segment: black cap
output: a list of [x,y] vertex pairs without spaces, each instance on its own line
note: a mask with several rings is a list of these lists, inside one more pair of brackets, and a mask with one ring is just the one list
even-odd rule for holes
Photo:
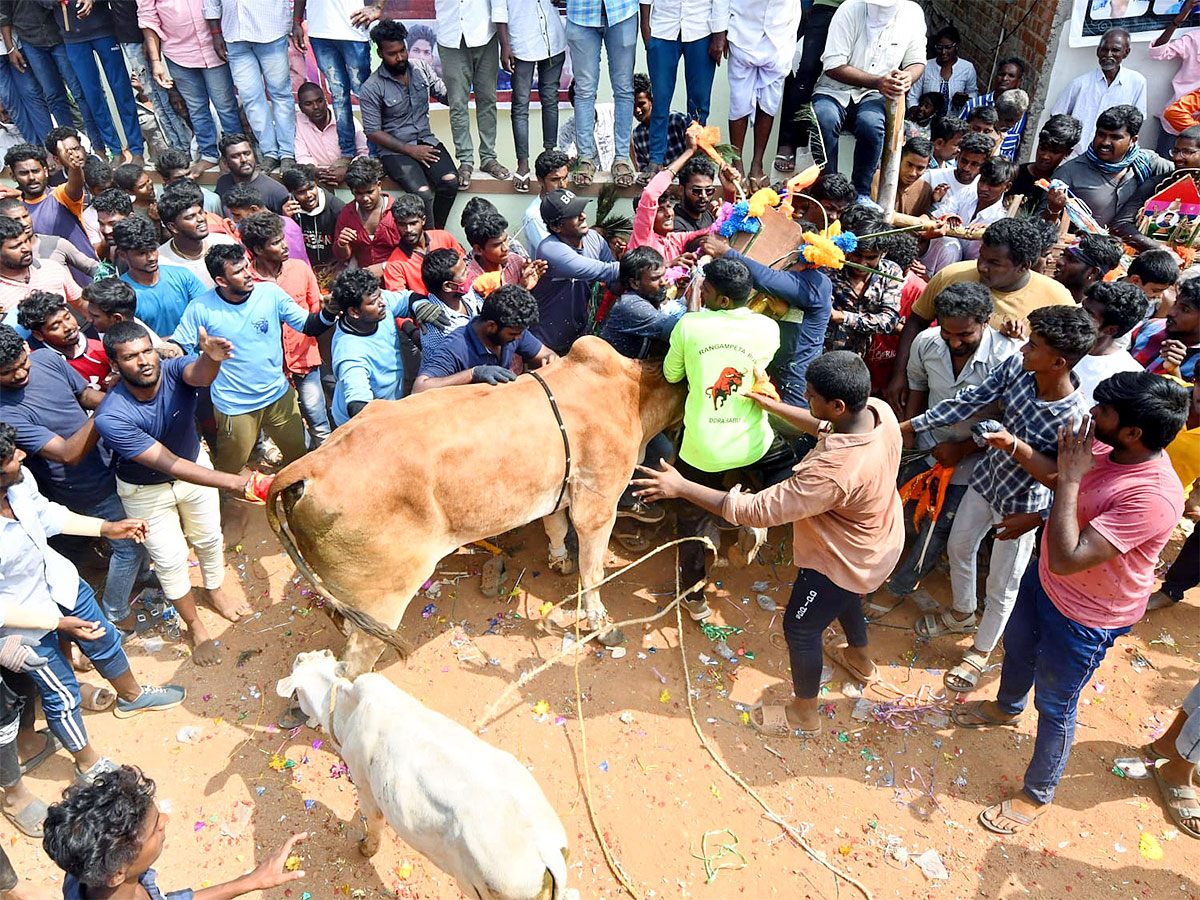
[[540,208],[542,219],[547,225],[558,222],[565,218],[574,218],[584,211],[588,202],[588,198],[578,196],[569,190],[559,189],[548,193],[541,201]]

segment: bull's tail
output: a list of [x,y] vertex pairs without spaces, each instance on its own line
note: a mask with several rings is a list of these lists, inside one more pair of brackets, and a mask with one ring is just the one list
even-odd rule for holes
[[387,626],[368,614],[336,597],[325,585],[322,579],[307,563],[292,533],[287,516],[288,507],[298,501],[303,495],[305,482],[300,479],[278,490],[274,485],[266,507],[268,520],[300,574],[308,580],[318,594],[332,609],[357,628],[393,647],[403,660],[409,656],[409,647],[396,630]]

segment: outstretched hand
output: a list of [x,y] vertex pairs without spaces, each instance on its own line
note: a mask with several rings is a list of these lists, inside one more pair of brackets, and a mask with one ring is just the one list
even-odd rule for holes
[[665,460],[661,460],[662,469],[657,470],[639,464],[636,471],[644,477],[634,478],[631,484],[635,488],[634,495],[646,501],[651,502],[679,497],[686,482],[682,475]]
[[282,847],[264,861],[249,874],[248,879],[254,886],[250,890],[268,890],[304,878],[307,872],[293,864],[290,868],[289,863],[295,845],[308,837],[307,831],[292,835]]
[[228,340],[215,335],[210,336],[204,327],[200,326],[198,330],[198,344],[202,352],[213,361],[219,363],[233,356],[233,344]]

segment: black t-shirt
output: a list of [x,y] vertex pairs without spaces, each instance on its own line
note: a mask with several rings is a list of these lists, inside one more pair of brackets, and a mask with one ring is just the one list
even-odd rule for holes
[[[282,214],[283,205],[289,200],[291,196],[288,190],[279,182],[259,170],[254,177],[248,184],[260,193],[267,208],[277,214]],[[228,194],[237,184],[231,174],[225,173],[218,178],[215,188],[216,192],[224,203]]]
[[319,188],[324,202],[319,212],[311,214],[301,211],[295,218],[302,231],[309,260],[314,268],[333,266],[337,261],[332,249],[336,239],[336,223],[345,203],[323,188]]

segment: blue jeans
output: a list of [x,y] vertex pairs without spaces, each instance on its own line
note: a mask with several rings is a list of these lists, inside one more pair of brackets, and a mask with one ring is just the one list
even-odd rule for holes
[[[109,539],[112,548],[102,601],[105,614],[111,621],[121,621],[130,615],[130,597],[139,573],[149,565],[149,557],[144,546],[130,539]],[[114,493],[102,501],[88,506],[80,506],[73,510],[81,514],[114,521],[127,518],[119,497]]]
[[677,77],[679,58],[684,60],[688,118],[706,124],[709,111],[711,90],[717,64],[709,57],[710,36],[685,43],[680,40],[666,40],[651,37],[647,49],[648,70],[654,95],[658,100],[652,108],[650,124],[650,160],[662,164],[666,162],[668,120]]
[[298,404],[308,432],[308,448],[312,450],[317,448],[329,437],[331,430],[324,390],[322,385],[320,368],[316,367],[304,375],[292,374],[288,377],[297,393]]
[[0,100],[26,141],[41,145],[52,126],[49,111],[35,77],[28,71],[20,73],[5,55],[0,60]]
[[[227,43],[227,53],[230,70],[248,120],[257,139],[263,157],[273,159],[294,158],[295,102],[291,92],[291,80],[287,50],[289,37],[285,35],[269,43],[233,41]],[[264,79],[270,100],[264,91]]]
[[25,44],[21,50],[40,87],[50,112],[58,126],[75,127],[75,115],[66,91],[75,99],[87,134],[94,147],[103,148],[103,140],[90,109],[83,99],[82,86],[67,56],[65,45],[60,44],[50,48],[40,48]]
[[[88,744],[88,738],[80,710],[81,702],[79,686],[71,665],[60,649],[57,631],[48,631],[32,649],[49,662],[29,673],[41,696],[44,715],[50,730],[69,751],[76,752]],[[71,610],[60,607],[65,615],[72,615],[90,622],[99,622],[104,631],[103,636],[93,641],[75,640],[84,655],[92,661],[100,675],[110,682],[130,671],[129,662],[122,648],[120,634],[96,603],[94,591],[80,579],[75,607]]]
[[169,72],[188,109],[202,159],[211,162],[218,162],[220,157],[217,145],[217,130],[210,109],[215,106],[222,131],[226,133],[239,133],[242,129],[232,77],[228,65],[204,69],[181,66],[164,57]]
[[143,43],[122,43],[121,47],[131,73],[136,74],[143,88],[151,90],[155,115],[163,136],[169,145],[186,153],[190,149],[192,132],[171,106],[170,99],[167,91],[153,79],[145,56]]
[[1024,775],[1024,792],[1037,804],[1050,804],[1065,767],[1074,738],[1079,696],[1116,638],[1129,632],[1130,626],[1104,630],[1085,626],[1063,615],[1048,597],[1040,581],[1037,560],[1026,569],[1015,605],[1004,632],[1005,653],[997,699],[998,706],[1006,715],[1017,715],[1026,707],[1029,690],[1035,689],[1034,701],[1039,717],[1033,756]]
[[869,195],[873,178],[879,166],[885,137],[885,105],[882,96],[875,93],[846,109],[831,96],[817,92],[813,97],[812,103],[821,133],[827,160],[826,171],[838,171],[838,141],[845,127],[852,127],[856,139],[853,162],[852,180],[860,195]]
[[[121,49],[114,37],[100,37],[88,41],[64,44],[68,59],[80,81],[84,101],[89,107],[102,139],[102,145],[92,148],[97,153],[105,146],[111,154],[115,154],[126,148],[136,156],[141,156],[145,150],[138,120],[138,113]],[[102,82],[97,64],[98,58],[117,110],[125,137],[124,142],[118,134],[108,106],[108,94]]]
[[[601,46],[607,50],[609,75],[615,103],[614,139],[616,152],[615,159],[628,161],[633,119],[633,92],[632,81],[639,27],[639,18],[636,13],[618,24],[597,27],[583,26],[567,20],[566,35],[575,75],[575,122],[580,123],[593,123],[595,118],[595,104],[599,75]],[[594,130],[585,124],[576,128],[576,143],[579,159],[595,161]]]
[[557,144],[559,114],[558,103],[558,91],[566,55],[565,51],[552,57],[538,61],[528,61],[514,58],[511,82],[512,88],[511,119],[517,160],[529,160],[529,107],[535,66],[538,74],[538,84],[541,113],[543,149],[553,149]]
[[370,47],[367,41],[352,41],[310,38],[314,54],[332,97],[332,107],[336,120],[340,152],[343,157],[351,160],[358,155],[355,137],[355,121],[353,116],[352,95],[358,94],[362,84],[370,75]]

